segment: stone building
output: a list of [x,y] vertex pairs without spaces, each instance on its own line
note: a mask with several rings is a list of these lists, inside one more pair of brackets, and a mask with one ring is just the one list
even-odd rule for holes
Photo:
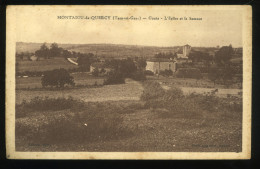
[[146,70],[152,71],[154,74],[158,74],[161,72],[159,71],[171,70],[173,72],[177,71],[176,70],[176,61],[175,61],[171,59],[154,58],[152,59],[147,60],[147,63]]

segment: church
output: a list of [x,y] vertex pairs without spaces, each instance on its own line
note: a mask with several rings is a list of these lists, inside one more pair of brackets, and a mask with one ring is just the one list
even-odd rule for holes
[[147,63],[146,70],[152,71],[154,74],[158,74],[161,72],[159,71],[171,70],[172,72],[176,72],[177,70],[177,63],[189,62],[188,56],[189,56],[191,50],[191,46],[187,44],[182,47],[183,48],[182,53],[176,53],[176,58],[172,58],[168,59],[164,58],[152,58],[147,60],[146,63]]

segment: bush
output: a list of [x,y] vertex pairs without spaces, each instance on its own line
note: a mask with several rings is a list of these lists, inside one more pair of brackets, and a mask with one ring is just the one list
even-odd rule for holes
[[141,96],[141,100],[146,101],[147,101],[158,98],[159,97],[163,97],[165,93],[165,90],[161,87],[159,83],[155,82],[146,82],[142,85],[144,85],[144,90]]
[[228,113],[223,111],[223,110],[227,110],[229,112],[242,112],[242,99],[227,98],[220,98],[216,96],[214,95],[216,94],[201,95],[203,94],[194,94],[194,93],[185,97],[190,100],[195,100],[197,104],[202,110],[207,111],[211,113],[213,112],[217,112],[221,111],[223,113]]
[[114,72],[110,72],[107,78],[104,82],[104,85],[121,84],[125,83],[125,79],[122,73],[116,72],[118,71],[112,71]]
[[92,73],[93,76],[98,77],[99,76],[99,72],[98,68],[94,68],[93,72]]
[[29,102],[23,101],[21,104],[17,105],[16,106],[17,112],[19,112],[19,114],[15,114],[18,116],[16,117],[21,117],[25,116],[27,112],[36,111],[55,111],[73,108],[74,106],[78,106],[78,105],[83,103],[79,102],[81,101],[75,100],[71,97],[67,98],[50,98],[46,97],[44,98],[36,97]]
[[61,118],[53,118],[49,123],[44,125],[39,129],[42,133],[42,141],[46,142],[47,141],[53,143],[62,143],[66,142],[75,143],[83,143],[87,141],[96,141],[101,140],[114,139],[119,137],[123,137],[126,134],[130,134],[122,128],[120,126],[122,122],[122,118],[118,117],[111,117],[107,118],[101,117],[94,117],[84,121],[84,119],[79,120],[77,116],[74,117],[70,118],[63,117]]
[[[113,104],[113,102],[106,103],[102,102],[94,102],[82,103],[78,104],[74,102],[75,105],[73,109],[69,111],[60,111],[56,113],[48,113],[45,117],[44,115],[45,121],[39,121],[34,117],[30,116],[30,118],[35,120],[36,124],[28,123],[24,123],[23,119],[16,121],[16,136],[25,137],[31,143],[35,143],[39,144],[41,143],[50,144],[73,143],[83,143],[95,141],[100,141],[105,140],[122,138],[132,136],[133,130],[129,129],[123,122],[121,114],[125,112],[130,113],[136,110],[136,105],[137,105],[141,108],[139,104],[131,104],[130,105],[127,101],[125,105]],[[27,109],[23,110],[26,111]]]
[[176,75],[175,73],[176,77],[181,78],[190,78],[201,79],[202,77],[202,75],[199,69],[195,68],[179,68],[176,73]]
[[152,76],[155,74],[151,71],[149,70],[146,70],[145,73],[145,75]]
[[[182,90],[180,88],[174,87],[169,90],[165,90],[161,88],[153,86],[154,87],[150,88],[148,86],[148,90],[145,89],[143,95],[142,93],[141,99],[145,100],[145,107],[158,108],[170,108],[171,105],[175,104],[176,100],[180,99],[184,97]],[[154,91],[153,93],[152,90],[153,90],[152,88],[156,89]]]
[[66,69],[60,68],[62,69],[55,69],[51,71],[46,71],[44,74],[44,75],[41,80],[42,81],[42,85],[43,87],[50,86],[62,87],[63,88],[65,84],[71,85],[73,86],[75,85],[72,75],[71,77],[69,73]]
[[145,101],[145,105],[143,105],[147,108],[161,109],[165,109],[168,111],[164,112],[164,117],[172,117],[176,115],[179,115],[187,117],[189,116],[193,116],[199,113],[202,111],[195,99],[184,96],[184,95],[181,89],[177,87],[173,87],[169,90],[165,90],[161,87],[159,83],[155,82],[149,83],[148,82],[144,84],[144,90],[142,95],[141,96],[141,100]]
[[165,69],[164,71],[160,71],[160,75],[164,76],[168,76],[166,77],[173,75],[173,74],[172,70],[169,70]]
[[183,92],[180,88],[176,87],[171,87],[171,89],[165,92],[165,95],[164,93],[163,99],[166,101],[173,101],[177,99],[183,98],[184,96]]
[[131,75],[131,78],[137,81],[141,81],[146,80],[146,77],[144,73],[140,71],[138,71],[134,73]]

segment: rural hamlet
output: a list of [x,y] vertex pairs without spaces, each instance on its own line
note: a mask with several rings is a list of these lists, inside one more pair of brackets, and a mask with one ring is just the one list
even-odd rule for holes
[[70,151],[78,152],[82,151],[93,152],[145,152],[149,151],[158,152],[242,152],[242,107],[243,47],[233,47],[232,44],[212,47],[194,46],[189,45],[188,41],[181,46],[171,46],[167,47],[132,45],[114,44],[75,44],[16,42],[16,96],[15,145],[16,151],[26,152],[35,151],[49,152]]

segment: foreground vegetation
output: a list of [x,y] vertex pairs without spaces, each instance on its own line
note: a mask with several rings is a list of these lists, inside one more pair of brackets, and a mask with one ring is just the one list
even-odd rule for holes
[[78,100],[70,97],[66,98],[36,98],[28,102],[25,101],[16,105],[16,151],[176,151],[218,151],[222,152],[229,151],[238,152],[242,150],[242,144],[241,139],[242,133],[242,100],[238,98],[231,98],[221,99],[213,95],[183,95],[182,91],[176,87],[168,91],[164,90],[158,83],[144,83],[144,90],[140,100],[124,101],[84,102]]

